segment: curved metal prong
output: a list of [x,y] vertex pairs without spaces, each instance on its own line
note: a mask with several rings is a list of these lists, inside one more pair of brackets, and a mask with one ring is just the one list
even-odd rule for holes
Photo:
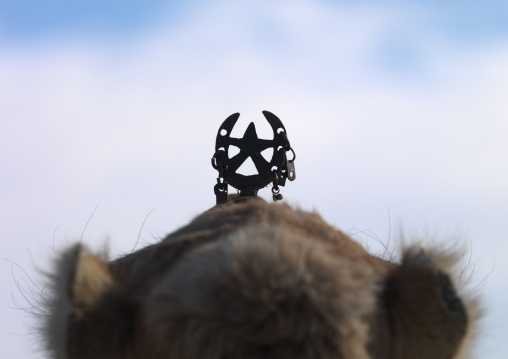
[[[231,115],[223,122],[218,131],[217,138],[224,137],[229,137],[233,128],[235,125],[240,115],[240,113],[235,113]],[[221,132],[222,130],[226,130],[228,132],[224,135],[222,135]]]
[[277,116],[270,112],[265,110],[266,111],[262,111],[263,114],[271,126],[273,130],[274,134],[274,137],[278,132],[276,131],[280,128],[282,128],[283,129],[285,133],[287,133],[285,128],[281,121]]

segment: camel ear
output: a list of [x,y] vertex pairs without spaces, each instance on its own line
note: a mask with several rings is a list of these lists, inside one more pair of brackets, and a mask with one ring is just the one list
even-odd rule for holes
[[74,304],[90,308],[113,284],[113,279],[107,262],[99,257],[91,254],[81,246],[78,250],[76,260],[70,291],[71,299]]
[[389,277],[387,281],[387,300],[389,304],[395,336],[403,339],[399,340],[395,339],[399,346],[404,344],[407,357],[444,358],[456,358],[455,354],[462,350],[463,344],[469,340],[472,325],[475,318],[469,309],[467,297],[462,296],[454,284],[451,273],[447,273],[459,256],[450,254],[437,253],[416,246],[406,249],[401,265]]
[[[40,333],[43,339],[44,345],[50,357],[55,358],[62,358],[67,357],[68,345],[68,338],[73,336],[72,329],[76,322],[88,323],[90,321],[80,321],[84,315],[88,315],[95,310],[99,300],[105,297],[106,292],[110,293],[114,282],[105,257],[94,256],[79,244],[77,244],[61,253],[57,258],[54,269],[48,276],[47,295],[43,297],[45,306],[40,329]],[[97,324],[92,321],[91,325]]]

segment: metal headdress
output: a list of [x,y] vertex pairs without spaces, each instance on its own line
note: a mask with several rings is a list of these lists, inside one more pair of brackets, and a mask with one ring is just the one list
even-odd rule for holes
[[[282,199],[279,186],[284,186],[287,178],[292,182],[296,177],[294,163],[296,156],[289,142],[286,129],[278,117],[267,111],[263,111],[264,116],[272,128],[274,137],[270,140],[258,138],[254,123],[250,123],[242,138],[231,138],[231,132],[239,117],[239,113],[232,114],[220,126],[216,139],[215,152],[212,158],[212,165],[218,172],[217,183],[214,188],[218,205],[227,202],[228,192],[228,184],[235,188],[239,191],[239,196],[256,196],[258,190],[273,182],[272,192],[274,201]],[[253,175],[243,175],[236,172],[239,168],[250,156],[258,173]],[[260,152],[273,147],[273,154],[271,160],[267,161]],[[237,146],[241,152],[231,157],[229,154],[230,146]],[[286,154],[290,150],[294,157],[288,161]]]

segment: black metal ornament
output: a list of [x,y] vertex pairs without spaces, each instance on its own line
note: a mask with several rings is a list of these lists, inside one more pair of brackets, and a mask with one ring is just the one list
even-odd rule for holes
[[[282,199],[279,186],[284,186],[287,178],[292,182],[296,177],[294,163],[296,156],[289,142],[286,129],[278,117],[267,111],[262,111],[264,116],[272,128],[274,136],[272,140],[258,138],[254,123],[250,123],[242,138],[231,138],[231,132],[239,117],[239,113],[232,114],[222,124],[219,129],[216,140],[215,151],[211,161],[213,166],[218,172],[217,183],[214,188],[217,204],[227,203],[228,193],[228,184],[239,190],[239,196],[256,196],[258,190],[273,182],[272,192],[274,201]],[[243,175],[236,172],[239,168],[250,156],[258,173],[254,175]],[[271,160],[267,161],[260,152],[272,147],[273,153]],[[234,156],[229,156],[230,146],[235,146],[239,148],[240,152]],[[291,151],[293,155],[292,159],[288,161],[286,151]]]

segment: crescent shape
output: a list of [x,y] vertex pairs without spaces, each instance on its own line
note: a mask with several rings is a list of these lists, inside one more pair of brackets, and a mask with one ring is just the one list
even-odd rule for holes
[[[230,138],[231,133],[233,128],[238,120],[240,113],[235,113],[231,115],[223,122],[218,131],[216,141],[216,150],[217,150],[222,147],[224,147],[227,152],[227,147],[228,143],[226,139]],[[227,134],[223,135],[222,136],[221,132],[225,129],[226,133]]]
[[287,135],[287,132],[282,122],[277,116],[270,112],[265,110],[266,111],[262,111],[262,112],[264,116],[271,126],[274,133],[274,138],[276,134],[278,134],[277,129],[282,128]]

